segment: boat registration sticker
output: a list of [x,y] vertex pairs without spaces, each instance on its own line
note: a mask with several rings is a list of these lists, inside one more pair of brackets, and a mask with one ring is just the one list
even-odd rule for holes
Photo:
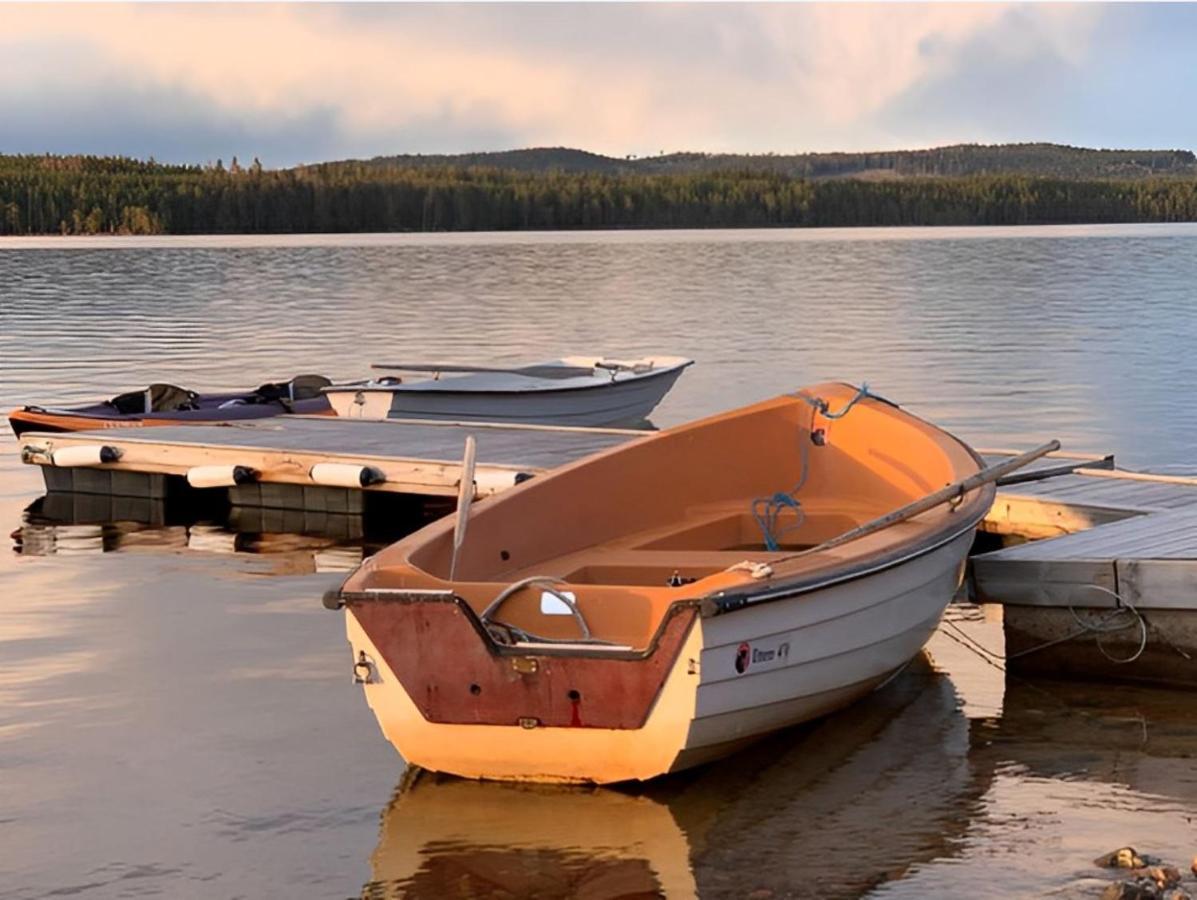
[[785,665],[788,661],[790,646],[789,640],[785,640],[775,644],[771,647],[758,646],[754,647],[748,642],[742,642],[737,648],[734,660],[734,668],[737,674],[743,674],[754,666],[758,668],[776,665]]
[[[540,599],[540,612],[544,615],[572,615],[572,609],[554,593],[549,591],[542,591]],[[576,600],[576,596],[573,592],[561,591],[560,593],[572,602]]]

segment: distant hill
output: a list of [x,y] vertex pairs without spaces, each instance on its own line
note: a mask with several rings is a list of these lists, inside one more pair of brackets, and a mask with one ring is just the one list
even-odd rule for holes
[[619,174],[633,170],[634,163],[581,150],[560,147],[457,154],[418,154],[377,157],[367,160],[351,160],[329,163],[324,165],[361,165],[380,168],[405,168],[482,167],[532,173],[553,172]]
[[1151,177],[1197,177],[1197,156],[1189,150],[1121,150],[1093,149],[1046,143],[990,145],[964,144],[921,150],[784,154],[734,154],[676,153],[637,158],[618,158],[562,147],[448,155],[400,155],[324,164],[373,168],[482,167],[531,173],[664,174],[684,175],[717,172],[744,172],[776,174],[813,179],[855,177],[871,178],[958,177],[977,175],[1021,175],[1075,179],[1129,179]]
[[1191,152],[1176,150],[1093,150],[1048,144],[967,145],[912,151],[779,155],[675,154],[638,159],[619,159],[562,147],[447,156],[398,156],[269,170],[258,164],[162,165],[151,160],[53,155],[0,156],[0,234],[175,234],[552,229],[977,225],[1197,221],[1197,160]]

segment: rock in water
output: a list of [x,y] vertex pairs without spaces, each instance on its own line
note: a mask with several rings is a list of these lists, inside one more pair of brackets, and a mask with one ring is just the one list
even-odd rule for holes
[[1123,847],[1095,859],[1093,864],[1105,868],[1122,868],[1131,869],[1144,867],[1148,863],[1131,847]]
[[1152,866],[1146,870],[1145,875],[1153,881],[1161,890],[1175,887],[1180,884],[1181,876],[1179,870],[1171,866]]

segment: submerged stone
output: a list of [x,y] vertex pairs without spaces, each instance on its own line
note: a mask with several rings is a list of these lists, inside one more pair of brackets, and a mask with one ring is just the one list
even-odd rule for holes
[[1132,869],[1144,867],[1147,863],[1144,858],[1140,857],[1132,847],[1123,847],[1095,859],[1093,864],[1105,868],[1121,868]]

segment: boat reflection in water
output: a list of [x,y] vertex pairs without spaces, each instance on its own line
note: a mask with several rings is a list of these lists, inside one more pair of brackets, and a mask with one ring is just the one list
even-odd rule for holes
[[371,861],[375,880],[364,889],[363,897],[477,898],[482,897],[571,897],[582,898],[694,896],[697,890],[689,864],[689,847],[668,806],[650,798],[610,790],[468,781],[428,774],[398,793],[383,815],[380,841]]
[[368,898],[536,897],[565,898],[736,896],[788,896],[851,897],[902,874],[910,864],[949,854],[989,783],[989,773],[976,770],[969,758],[969,723],[949,678],[931,671],[922,659],[893,683],[845,711],[799,730],[784,732],[722,762],[627,791],[466,781],[427,774],[406,779],[382,815],[380,839],[372,858],[373,879],[361,893]]

